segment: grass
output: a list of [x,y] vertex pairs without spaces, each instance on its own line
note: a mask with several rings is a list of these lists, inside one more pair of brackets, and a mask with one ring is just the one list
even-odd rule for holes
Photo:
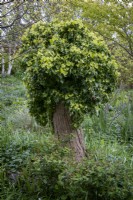
[[117,138],[119,142],[128,142],[133,141],[133,122],[132,124],[133,118],[133,91],[121,91],[119,90],[114,93],[112,98],[111,98],[110,102],[105,105],[100,109],[98,109],[96,114],[92,116],[87,116],[84,121],[83,125],[85,128],[88,135],[95,134],[96,132],[96,137],[102,137],[104,136],[108,138],[112,137],[113,138]]
[[[29,111],[27,107],[27,103],[24,86],[18,78],[14,77],[1,78],[0,101],[0,183],[0,195],[2,200],[17,200],[15,199],[25,200],[36,199],[34,200],[55,199],[63,199],[104,200],[133,200],[131,192],[133,188],[132,180],[133,158],[133,99],[133,91],[116,91],[108,104],[104,105],[101,109],[97,109],[96,115],[91,116],[86,116],[82,125],[85,133],[85,141],[88,154],[88,159],[80,169],[80,170],[70,165],[71,161],[65,158],[71,153],[66,149],[61,149],[58,142],[54,138],[51,132],[50,126],[42,127],[36,123],[35,119],[29,115]],[[92,194],[85,192],[91,186]],[[115,187],[111,192],[112,185],[116,183]],[[75,197],[76,193],[80,198]],[[45,192],[43,188],[47,188]],[[79,191],[81,187],[83,191]],[[87,173],[90,178],[87,178]],[[69,177],[66,179],[62,177]]]

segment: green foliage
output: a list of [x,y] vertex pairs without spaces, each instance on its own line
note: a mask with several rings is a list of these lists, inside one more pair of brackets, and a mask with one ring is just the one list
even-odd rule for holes
[[132,68],[133,64],[133,59],[131,59],[129,55],[123,50],[120,48],[115,46],[112,51],[113,53],[120,65],[118,69],[119,69],[120,74],[119,79],[119,83],[120,87],[127,88],[133,88],[133,66]]
[[103,38],[97,38],[94,34],[90,33],[86,27],[79,20],[73,21],[60,22],[55,21],[50,23],[44,23],[40,22],[32,26],[24,35],[22,39],[23,45],[22,43],[21,53],[23,53],[21,65],[26,70],[24,79],[28,90],[29,104],[30,111],[41,124],[46,124],[47,120],[51,117],[57,104],[63,102],[68,109],[72,117],[74,123],[77,125],[82,121],[85,114],[94,110],[96,105],[100,105],[108,100],[108,94],[114,90],[117,75],[116,68],[116,64],[102,39]]
[[9,77],[1,78],[1,83],[0,81],[1,86],[0,93],[0,126],[4,126],[16,132],[23,130],[27,130],[32,131],[38,130],[38,132],[42,132],[40,131],[44,130],[42,127],[37,124],[34,118],[30,116],[29,111],[29,110],[27,107],[27,103],[26,94],[25,96],[26,91],[24,85],[21,80],[13,76],[11,76]]
[[82,11],[81,15],[86,19],[86,21],[90,27],[91,28],[102,35],[109,41],[114,41],[117,47],[117,43],[122,48],[129,54],[131,60],[133,55],[132,49],[133,35],[132,33],[133,29],[131,21],[133,20],[133,18],[132,5],[131,0],[127,1],[123,1],[123,0],[119,1],[115,0],[106,0],[102,2],[98,0],[92,1],[94,0],[85,0],[77,1],[75,0],[75,5],[78,5]]
[[16,110],[20,107],[21,107],[24,102],[26,98],[25,97],[25,89],[21,81],[16,78],[12,76],[11,77],[1,78],[0,85],[1,85],[0,92],[0,124],[6,124],[6,121],[9,116],[10,115],[12,111]]
[[[0,172],[0,194],[2,199],[8,199],[12,200],[17,199],[22,199],[27,200],[32,199],[53,200],[51,199],[60,200],[58,199],[65,200],[69,199],[72,200],[76,199],[87,200],[131,200],[133,195],[132,180],[133,182],[132,162],[131,158],[127,156],[125,161],[123,154],[125,155],[125,149],[116,142],[115,145],[104,143],[100,145],[98,151],[94,147],[91,143],[89,150],[89,159],[85,160],[79,165],[72,163],[69,151],[68,149],[62,149],[58,142],[50,135],[31,133],[27,134],[26,132],[15,134],[11,133],[6,129],[3,135],[3,128],[0,132],[1,141],[0,156],[1,163],[0,164],[1,171]],[[130,155],[127,150],[127,155]],[[113,150],[115,146],[115,152]],[[108,147],[110,150],[107,151]]]
[[92,116],[86,116],[86,118],[84,121],[83,126],[86,133],[86,137],[88,137],[88,141],[89,143],[91,137],[97,137],[102,139],[102,137],[104,132],[104,137],[105,135],[107,137],[103,139],[107,140],[113,138],[117,138],[118,141],[123,143],[124,142],[128,143],[133,142],[133,122],[132,124],[133,118],[133,92],[131,91],[124,91],[118,90],[113,94],[112,98],[109,103],[105,104],[99,111],[98,109],[96,114]]
[[[0,97],[6,96],[7,92],[9,98],[11,93],[13,96],[13,104],[4,107],[6,119],[6,123],[2,122],[0,125],[0,196],[1,200],[20,200],[68,200],[124,200],[133,200],[133,173],[132,169],[133,165],[133,160],[132,156],[133,146],[131,141],[126,143],[122,142],[120,144],[115,136],[115,133],[117,136],[117,125],[115,130],[115,124],[122,121],[122,129],[130,127],[128,122],[126,126],[126,120],[132,113],[132,95],[131,91],[118,93],[114,95],[110,103],[110,111],[112,105],[112,111],[108,112],[104,108],[98,111],[100,116],[86,117],[83,127],[86,133],[86,145],[88,158],[84,160],[80,165],[75,165],[71,160],[71,152],[66,148],[63,149],[58,141],[45,129],[37,125],[36,130],[33,126],[35,122],[33,124],[29,124],[30,117],[28,113],[28,109],[25,113],[26,105],[24,91],[24,89],[21,82],[13,77],[8,78],[4,78],[1,83],[1,88],[4,92],[0,94]],[[122,114],[118,121],[113,121],[114,126],[110,129],[109,126],[112,121],[112,117],[116,115],[117,112]],[[126,112],[127,105],[130,111]],[[18,102],[14,100],[18,98]],[[20,100],[20,104],[18,105],[19,100]],[[19,99],[20,95],[22,99]],[[109,134],[107,130],[110,130]]]
[[112,53],[115,57],[117,61],[121,66],[119,69],[120,75],[121,73],[120,80],[124,85],[129,86],[131,87],[133,83],[132,69],[133,63],[133,51],[132,47],[133,41],[133,27],[131,22],[133,21],[133,13],[132,0],[120,0],[122,1],[114,0],[103,0],[105,1],[99,0],[83,0],[77,1],[79,0],[74,0],[73,2],[75,7],[77,7],[80,11],[79,15],[83,18],[87,24],[90,30],[92,30],[98,34],[102,35],[106,41]]

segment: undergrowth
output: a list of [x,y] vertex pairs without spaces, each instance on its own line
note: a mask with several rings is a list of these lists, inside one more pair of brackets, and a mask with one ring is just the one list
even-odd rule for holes
[[73,163],[71,159],[71,152],[67,148],[62,149],[59,143],[51,133],[51,129],[49,125],[46,127],[42,127],[36,123],[35,119],[30,116],[27,106],[26,101],[25,89],[21,81],[14,77],[9,77],[1,79],[0,100],[0,184],[0,199],[5,200],[89,200],[133,200],[133,159],[132,155],[133,149],[133,127],[132,123],[133,115],[133,103],[132,99],[133,95],[132,91],[117,91],[109,103],[99,110],[98,108],[96,114],[92,116],[86,116],[83,125],[87,152],[87,156],[82,163],[78,164]]

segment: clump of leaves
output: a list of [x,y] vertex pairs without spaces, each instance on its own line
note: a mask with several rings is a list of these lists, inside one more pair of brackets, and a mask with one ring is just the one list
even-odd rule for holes
[[29,104],[30,111],[40,123],[45,124],[49,118],[51,118],[56,106],[61,102],[67,107],[70,113],[72,120],[75,125],[79,125],[82,120],[83,120],[84,114],[93,112],[95,106],[105,102],[108,100],[108,96],[114,89],[117,75],[116,64],[107,47],[101,38],[97,38],[94,34],[89,32],[87,28],[80,20],[72,20],[65,22],[57,22],[46,23],[40,22],[34,25],[26,32],[22,38],[22,46],[20,51],[23,55],[21,61],[21,65],[25,70],[25,82],[28,90]]

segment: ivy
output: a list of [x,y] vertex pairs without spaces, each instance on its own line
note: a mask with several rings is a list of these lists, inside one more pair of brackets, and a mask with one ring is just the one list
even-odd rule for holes
[[28,51],[28,53],[24,54],[23,53],[21,65],[26,70],[24,80],[28,89],[29,105],[30,111],[41,124],[46,124],[48,120],[52,115],[57,104],[63,102],[68,109],[75,125],[79,125],[83,119],[84,115],[89,112],[94,112],[95,107],[107,101],[110,93],[114,90],[116,84],[117,72],[117,66],[107,47],[102,38],[98,38],[92,33],[90,33],[86,26],[79,20],[72,20],[65,22],[59,22],[55,21],[50,23],[46,23],[40,22],[34,25],[23,35],[22,42],[21,53]]

